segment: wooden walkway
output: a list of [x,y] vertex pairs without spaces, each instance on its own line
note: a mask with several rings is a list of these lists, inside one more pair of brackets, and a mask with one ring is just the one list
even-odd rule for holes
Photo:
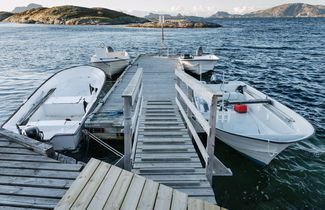
[[[89,129],[94,134],[102,139],[119,139],[123,140],[123,118],[123,100],[122,96],[123,92],[136,72],[138,68],[144,68],[144,73],[143,78],[145,87],[143,90],[143,94],[151,99],[170,98],[175,98],[176,94],[174,86],[175,82],[174,77],[175,79],[174,71],[178,62],[176,56],[171,58],[167,57],[144,55],[140,55],[130,67],[128,67],[105,97],[103,101],[98,105],[93,113],[89,115],[85,123],[85,127]],[[159,71],[162,69],[168,69],[168,71]]]
[[74,180],[80,173],[82,165],[76,164],[64,164],[57,160],[48,157],[43,154],[43,151],[51,151],[43,148],[41,143],[23,136],[24,144],[28,144],[31,143],[39,146],[37,152],[27,146],[17,143],[16,134],[1,129],[0,132],[0,209],[31,208],[54,208],[70,186]]
[[113,86],[110,90],[106,95],[103,100],[87,118],[85,122],[85,127],[91,131],[94,134],[104,140],[107,139],[118,139],[123,140],[122,132],[123,126],[123,100],[121,96],[124,90],[134,75],[137,69],[136,66],[139,59],[137,58],[134,65],[127,68],[117,80]]
[[191,197],[202,199],[216,204],[214,193],[208,181],[199,158],[192,143],[192,141],[177,109],[174,100],[147,100],[144,103],[140,120],[138,135],[138,143],[137,143],[135,159],[132,171],[138,174],[181,191],[187,194]]
[[[86,127],[98,137],[115,137],[122,133],[123,125],[123,108],[124,102],[121,96],[139,67],[143,69],[142,79],[143,85],[142,93],[144,102],[141,109],[140,122],[140,126],[135,138],[139,138],[135,150],[135,157],[133,165],[133,172],[158,182],[162,183],[186,193],[191,197],[203,199],[212,203],[216,203],[214,192],[209,183],[205,175],[205,171],[196,152],[183,120],[180,115],[175,100],[176,95],[175,82],[175,70],[178,64],[177,57],[156,56],[148,55],[140,55],[121,77],[106,98],[105,103],[101,104],[91,116],[86,120]],[[97,126],[106,130],[110,134],[97,133],[93,128]]]
[[87,209],[108,209],[112,210],[116,209],[129,210],[137,209],[142,210],[162,209],[183,210],[219,210],[224,209],[212,204],[198,199],[189,198],[187,194],[150,180],[138,175],[132,173],[109,164],[92,158],[90,161],[60,201],[56,207],[57,210],[76,209],[80,210]]

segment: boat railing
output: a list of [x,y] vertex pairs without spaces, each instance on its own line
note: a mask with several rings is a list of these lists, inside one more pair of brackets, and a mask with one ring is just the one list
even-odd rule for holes
[[[134,159],[135,149],[137,142],[137,133],[138,121],[141,109],[142,100],[143,84],[142,80],[143,72],[143,68],[138,68],[128,85],[125,89],[122,95],[124,102],[124,106],[123,110],[124,114],[124,169],[131,171],[131,166]],[[135,136],[135,138],[132,146],[132,137]]]
[[[222,95],[214,93],[197,80],[183,71],[178,68],[175,71],[176,78],[176,82],[175,86],[177,93],[176,102],[181,113],[186,122],[188,128],[205,163],[206,173],[208,179],[212,184],[212,178],[214,175],[221,176],[231,176],[232,174],[231,170],[225,167],[223,163],[214,155],[215,147],[216,125],[217,107],[218,97],[221,97]],[[194,92],[198,96],[205,100],[209,106],[210,114],[208,122],[197,108],[193,102],[193,96]],[[207,135],[207,146],[205,147],[202,142],[191,120],[195,119],[198,123],[203,129]]]

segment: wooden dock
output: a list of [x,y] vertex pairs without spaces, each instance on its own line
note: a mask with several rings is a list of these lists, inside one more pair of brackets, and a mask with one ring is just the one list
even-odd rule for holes
[[[138,68],[143,68],[145,73],[143,75],[144,88],[143,91],[144,96],[148,99],[155,99],[166,98],[170,99],[175,98],[176,94],[174,86],[175,82],[174,77],[175,79],[174,71],[178,62],[176,56],[171,57],[161,56],[139,55],[135,60],[132,65],[128,67],[122,75],[117,80],[115,84],[96,108],[94,112],[90,114],[85,123],[85,127],[91,131],[94,134],[104,140],[107,139],[118,139],[123,140],[123,108],[124,102],[122,97],[121,97],[125,89],[137,71]],[[165,71],[159,71],[163,69]]]
[[[95,110],[86,121],[86,127],[94,134],[103,139],[114,139],[119,138],[124,139],[124,168],[138,174],[186,193],[191,197],[203,199],[216,204],[215,196],[211,184],[213,175],[231,175],[231,171],[225,167],[214,155],[215,123],[208,126],[206,120],[202,126],[207,129],[210,144],[208,144],[209,151],[208,153],[192,127],[189,120],[185,121],[184,111],[180,107],[178,97],[179,91],[175,85],[179,83],[180,78],[175,76],[175,69],[180,67],[177,56],[140,55],[131,66],[129,66],[106,96],[103,101]],[[203,166],[192,142],[192,134],[194,138],[202,156]]]
[[137,143],[132,171],[138,174],[181,191],[192,197],[205,200],[216,204],[214,193],[209,183],[205,174],[205,170],[202,165],[193,145],[190,137],[178,110],[174,100],[146,100],[144,103],[140,120]]
[[79,174],[83,166],[79,164],[65,164],[48,156],[55,155],[53,148],[50,146],[11,132],[0,128],[0,209],[40,208],[45,209],[49,209],[54,208],[59,201],[63,196],[72,183]]
[[80,210],[87,209],[134,210],[132,209],[147,210],[159,209],[170,210],[219,210],[224,209],[212,204],[198,199],[189,198],[187,194],[150,180],[138,175],[132,173],[109,164],[95,159],[91,159],[84,169],[57,205],[55,209],[57,210],[76,209]]

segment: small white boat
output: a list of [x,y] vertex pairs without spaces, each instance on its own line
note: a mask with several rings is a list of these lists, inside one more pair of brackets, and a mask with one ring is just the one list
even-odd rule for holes
[[95,49],[95,53],[91,58],[91,62],[93,67],[94,66],[101,69],[106,73],[109,78],[111,78],[115,75],[121,72],[128,66],[130,61],[130,57],[128,53],[126,52],[114,52],[114,51],[111,47],[107,47],[103,44],[101,44],[99,48]]
[[103,87],[106,77],[104,72],[97,68],[89,66],[74,67],[60,71],[49,78],[39,87],[35,91],[2,126],[5,129],[28,136],[35,139],[51,144],[55,150],[72,150],[76,149],[80,141],[82,127],[87,116],[94,106]]
[[200,75],[208,71],[213,70],[216,64],[219,59],[216,55],[210,54],[203,54],[202,48],[201,47],[197,49],[196,55],[185,54],[179,57],[179,60],[182,65],[183,65],[184,69],[194,73]]
[[[314,129],[312,125],[301,116],[282,104],[264,94],[252,87],[242,82],[233,81],[225,84],[205,84],[211,91],[224,95],[218,101],[218,106],[216,128],[217,128],[216,135],[219,139],[228,145],[261,165],[266,165],[270,163],[273,158],[290,145],[308,138],[314,134]],[[209,119],[209,105],[199,97],[195,96],[194,98],[196,105],[205,118]],[[245,108],[242,110],[239,108]]]

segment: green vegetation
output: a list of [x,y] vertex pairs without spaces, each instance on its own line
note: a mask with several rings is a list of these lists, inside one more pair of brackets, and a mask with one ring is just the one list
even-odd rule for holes
[[1,21],[13,15],[13,13],[7,12],[1,12],[0,10],[0,21]]
[[16,13],[3,21],[9,22],[28,23],[58,24],[66,24],[70,25],[77,24],[87,24],[91,25],[100,24],[119,24],[138,23],[142,23],[147,21],[146,19],[140,18],[123,13],[108,9],[102,8],[89,8],[73,6],[62,6],[50,8],[37,8],[31,9],[20,13]]

